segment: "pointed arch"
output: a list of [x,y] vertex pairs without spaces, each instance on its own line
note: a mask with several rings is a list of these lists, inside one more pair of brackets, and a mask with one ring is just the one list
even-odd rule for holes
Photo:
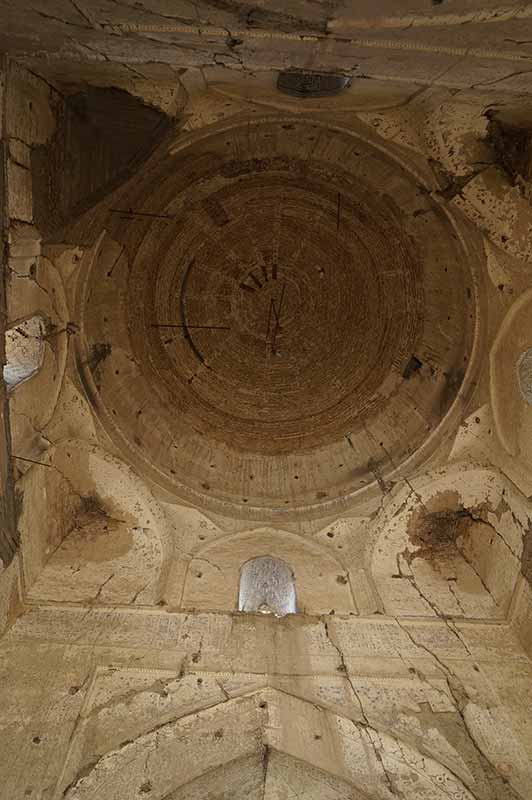
[[178,719],[174,719],[104,755],[91,767],[80,772],[63,792],[65,800],[123,800],[124,795],[142,797],[143,787],[150,786],[150,800],[179,797],[180,787],[192,786],[206,775],[238,759],[243,761],[262,755],[266,782],[270,754],[281,754],[316,769],[349,787],[354,797],[361,800],[409,796],[412,786],[416,786],[416,797],[420,800],[475,800],[470,791],[447,767],[388,734],[325,710],[305,700],[271,689],[231,698]]

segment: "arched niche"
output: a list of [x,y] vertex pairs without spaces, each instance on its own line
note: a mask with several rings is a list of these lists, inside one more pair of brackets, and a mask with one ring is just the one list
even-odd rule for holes
[[357,613],[347,572],[327,548],[288,532],[266,528],[225,537],[197,551],[188,566],[184,582],[182,605],[186,608],[232,611],[238,609],[240,579],[242,566],[258,557],[266,555],[279,559],[289,566],[295,578],[298,611],[311,614],[329,613],[332,609],[338,613]]
[[77,440],[71,440],[47,451],[47,466],[33,465],[16,485],[23,497],[19,527],[21,534],[25,585],[30,599],[86,603],[121,604],[155,604],[160,600],[172,551],[171,541],[166,531],[166,522],[156,502],[142,482],[127,466],[101,449]]
[[509,454],[517,458],[526,466],[528,474],[532,474],[532,376],[531,368],[532,330],[532,290],[528,290],[514,302],[502,323],[490,354],[490,385],[492,406],[497,433],[503,445]]
[[373,527],[373,534],[368,551],[368,565],[385,612],[392,615],[451,616],[470,618],[505,618],[509,611],[520,572],[524,533],[529,525],[528,503],[501,474],[488,470],[456,466],[424,475],[389,498]]
[[238,609],[244,612],[255,612],[272,614],[283,616],[289,613],[296,613],[297,609],[295,577],[291,568],[285,561],[269,556],[258,556],[244,563],[240,572]]
[[[152,800],[198,798],[204,796],[201,789],[213,788],[212,779],[216,774],[221,782],[229,778],[228,765],[240,764],[244,769],[240,779],[252,790],[255,758],[260,757],[262,766],[262,798],[276,799],[275,786],[280,774],[293,774],[298,781],[296,789],[305,788],[304,772],[313,777],[314,788],[323,792],[315,796],[329,800],[348,796],[356,800],[388,800],[414,797],[418,800],[474,800],[471,792],[451,771],[434,759],[422,754],[404,742],[366,725],[361,725],[306,701],[271,689],[261,691],[226,700],[158,726],[156,730],[129,741],[79,771],[62,791],[66,800],[123,800],[124,796],[141,799],[147,792]],[[220,783],[215,781],[214,787],[220,791]],[[72,772],[72,764],[65,777]]]
[[[355,791],[344,781],[310,764],[274,750],[268,753],[267,767],[265,771],[263,755],[258,752],[253,755],[224,764],[172,793],[168,800],[196,800],[216,798],[235,800],[278,800],[283,797],[292,798],[300,797],[308,800],[367,800],[363,795]],[[298,793],[286,795],[287,790]]]

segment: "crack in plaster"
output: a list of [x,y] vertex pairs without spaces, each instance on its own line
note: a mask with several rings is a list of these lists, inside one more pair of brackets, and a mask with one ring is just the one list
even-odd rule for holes
[[90,19],[87,13],[77,4],[75,0],[69,0],[76,11],[88,24],[92,28],[99,27],[95,21]]
[[379,732],[374,729],[368,730],[369,739],[374,751],[376,759],[377,759],[382,769],[385,781],[391,794],[395,797],[405,800],[405,797],[402,791],[397,788],[385,764],[383,754],[385,751],[384,744],[380,735]]
[[358,703],[364,724],[368,727],[371,727],[365,712],[362,701],[354,685],[347,666],[343,652],[339,645],[332,636],[329,630],[329,625],[328,620],[323,619],[323,623],[326,636],[328,640],[337,652],[340,659],[340,665],[337,669],[343,673],[350,686],[354,696]]
[[462,605],[458,596],[458,595],[453,586],[454,581],[451,579],[447,579],[447,587],[450,593],[453,597],[459,609],[464,617],[467,617],[465,610]]
[[[28,420],[28,422],[33,431],[34,435],[38,435],[47,443],[49,447],[53,447],[55,443],[50,439],[47,436],[44,432],[44,430],[49,424],[49,422],[44,425],[42,430],[37,427],[34,420],[25,412],[14,409],[10,412],[13,417],[19,416],[23,417]],[[45,466],[52,466],[50,463]],[[45,449],[42,454],[46,453]]]
[[[463,727],[476,752],[480,759],[481,764],[485,764],[488,760],[480,748],[473,736],[464,714],[467,704],[471,702],[466,689],[458,677],[432,650],[422,643],[417,641],[405,625],[396,617],[396,622],[405,633],[414,645],[424,650],[436,661],[438,666],[447,685]],[[496,771],[496,767],[489,762],[491,767]],[[468,655],[472,655],[467,647]]]
[[471,85],[470,88],[473,89],[477,88],[479,86],[489,86],[497,84],[510,78],[525,74],[530,74],[532,71],[532,69],[525,70],[515,71],[509,74],[496,79],[490,81],[478,82]]
[[[192,560],[197,561],[201,561],[206,563],[213,567],[221,573],[223,572],[222,568],[218,565],[208,559],[204,557],[194,556],[190,556]],[[187,555],[191,555],[189,554],[187,553]]]
[[65,20],[34,8],[32,8],[31,11],[41,17],[45,19],[60,23],[62,25],[66,25],[71,27],[80,28],[84,29],[86,26]]

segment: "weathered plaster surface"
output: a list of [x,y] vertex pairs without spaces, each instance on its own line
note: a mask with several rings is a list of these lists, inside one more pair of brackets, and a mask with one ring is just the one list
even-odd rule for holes
[[[21,549],[0,575],[0,796],[46,800],[241,800],[341,800],[528,800],[532,795],[532,532],[531,408],[519,387],[517,362],[532,345],[530,325],[530,181],[528,148],[532,7],[490,2],[410,3],[408,14],[391,3],[238,3],[100,2],[55,0],[36,4],[3,4],[0,45],[15,57],[4,74],[2,126],[5,159],[7,325],[39,314],[47,321],[42,368],[10,394],[11,436]],[[364,427],[342,431],[341,446],[327,457],[312,450],[324,429],[307,421],[291,440],[256,434],[202,416],[197,363],[184,390],[171,383],[190,357],[188,344],[155,340],[149,322],[172,319],[184,251],[213,266],[221,256],[262,276],[270,250],[292,254],[295,241],[317,280],[340,273],[342,253],[357,235],[382,267],[391,262],[403,278],[417,257],[422,277],[407,297],[424,295],[423,334],[396,357],[379,386],[394,413],[369,415]],[[124,91],[168,115],[169,136],[133,170],[110,187],[96,161],[81,165],[61,127],[67,97],[79,97],[89,87]],[[336,399],[352,363],[371,351],[381,312],[400,304],[402,286],[379,274],[387,290],[377,295],[362,276],[347,314],[340,291],[329,317],[300,335],[305,317],[288,296],[300,356],[278,400],[285,403],[308,347],[320,348],[348,316],[368,314],[357,332],[357,348],[326,388]],[[294,572],[299,613],[282,618],[236,612],[241,566],[260,554],[281,558]],[[65,225],[39,230],[34,209],[43,207],[34,159],[39,147],[73,168],[72,193],[89,175],[102,190]],[[340,71],[353,77],[350,89],[336,98],[300,101],[276,91],[277,70],[286,67]],[[347,175],[370,215],[341,240]],[[342,347],[339,336],[306,397],[298,395],[298,414],[312,405]],[[221,317],[199,280],[193,312],[214,325]],[[259,324],[221,280],[223,298],[233,297],[232,324]],[[283,206],[298,224],[285,235],[274,212],[284,171]],[[313,205],[297,191],[312,179],[321,186]],[[228,415],[242,385],[219,393]],[[327,281],[306,302],[313,312],[327,295]],[[182,226],[129,214],[129,210],[182,220]],[[510,145],[517,125],[524,145],[518,160]],[[307,279],[295,257],[289,262],[302,287]],[[253,395],[253,378],[245,377],[246,403]],[[197,340],[216,364],[207,338]],[[202,445],[187,449],[191,430]]]
[[[157,798],[233,759],[270,749],[311,763],[373,797],[387,797],[407,785],[420,762],[426,765],[418,786],[427,798],[453,797],[524,798],[530,786],[529,755],[517,738],[530,723],[522,714],[522,703],[509,701],[504,670],[512,670],[514,694],[529,681],[530,665],[506,626],[401,622],[387,618],[357,621],[332,617],[275,620],[243,615],[174,615],[161,612],[77,611],[48,609],[32,610],[13,627],[3,643],[9,748],[34,754],[30,773],[13,771],[7,785],[14,796],[30,786],[50,781],[68,796],[91,797],[104,788],[109,797],[134,796],[149,781]],[[9,687],[11,670],[17,669],[17,683],[24,692],[16,703]],[[41,652],[38,662],[22,667],[27,651]],[[380,664],[378,674],[367,671],[376,658]],[[391,767],[392,789],[381,762]],[[174,771],[178,756],[186,771]],[[32,719],[20,726],[20,713]],[[505,690],[504,705],[498,697]]]

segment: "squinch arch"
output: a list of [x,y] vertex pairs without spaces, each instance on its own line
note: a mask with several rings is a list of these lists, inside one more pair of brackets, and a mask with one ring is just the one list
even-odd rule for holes
[[368,565],[385,612],[390,614],[439,615],[475,618],[505,618],[509,611],[519,577],[524,536],[530,521],[525,498],[498,472],[482,468],[472,469],[465,465],[456,465],[448,469],[424,475],[392,497],[374,523],[373,534],[368,550]]

